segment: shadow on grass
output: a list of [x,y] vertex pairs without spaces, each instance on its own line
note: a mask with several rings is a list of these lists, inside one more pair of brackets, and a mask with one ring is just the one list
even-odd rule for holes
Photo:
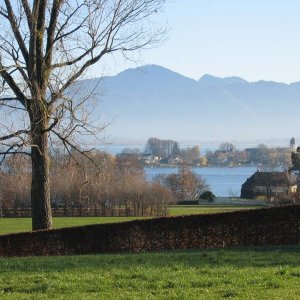
[[207,268],[222,267],[232,267],[236,268],[253,267],[270,267],[285,266],[300,267],[300,245],[294,246],[251,247],[247,248],[237,248],[213,250],[199,250],[177,251],[160,252],[129,254],[109,254],[89,255],[67,256],[39,257],[11,258],[0,258],[0,273],[11,272],[35,272],[44,271],[42,272],[53,271],[62,272],[74,269],[79,269],[83,271],[90,270],[96,271],[97,269],[106,270],[113,268],[127,269],[140,267],[151,268],[162,267],[169,268],[173,268],[177,266],[183,266],[196,268],[209,267]]

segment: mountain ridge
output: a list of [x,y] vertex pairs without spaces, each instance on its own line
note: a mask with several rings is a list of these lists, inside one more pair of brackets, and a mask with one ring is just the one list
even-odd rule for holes
[[95,115],[103,116],[108,120],[113,120],[112,125],[107,129],[111,136],[126,138],[145,139],[150,136],[159,136],[163,138],[183,139],[255,139],[297,136],[299,125],[297,113],[300,109],[300,82],[295,82],[290,84],[263,80],[251,82],[237,76],[226,77],[222,78],[207,74],[196,80],[157,65],[149,65],[141,67],[128,69],[114,76],[108,76],[101,79],[95,79],[85,80],[80,83],[93,89],[98,82],[105,93],[98,99],[102,102],[95,109]]

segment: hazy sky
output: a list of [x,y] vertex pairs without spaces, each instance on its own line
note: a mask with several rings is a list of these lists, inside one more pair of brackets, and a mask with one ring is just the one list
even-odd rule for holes
[[228,76],[240,76],[250,81],[256,81],[261,79],[288,82],[300,81],[300,0],[169,0],[160,18],[162,23],[168,23],[169,31],[165,43],[158,48],[143,52],[138,63],[126,63],[118,57],[107,61],[104,71],[101,67],[93,71],[93,76],[100,76],[104,73],[114,74],[130,67],[134,67],[145,64],[158,64],[197,80],[205,73],[223,77]]

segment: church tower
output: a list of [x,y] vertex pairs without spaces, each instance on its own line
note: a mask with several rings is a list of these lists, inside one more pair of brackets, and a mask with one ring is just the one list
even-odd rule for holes
[[292,139],[290,141],[290,147],[292,151],[296,151],[297,147],[297,145],[294,137],[292,137]]

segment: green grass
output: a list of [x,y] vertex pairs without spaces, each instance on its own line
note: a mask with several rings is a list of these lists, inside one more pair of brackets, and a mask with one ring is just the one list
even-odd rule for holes
[[0,299],[128,299],[300,299],[299,283],[300,279],[300,246],[272,247],[262,247],[243,249],[181,251],[158,253],[128,254],[53,257],[11,258],[0,258]]
[[235,206],[215,205],[178,205],[176,206],[171,206],[169,207],[169,211],[170,215],[176,216],[181,215],[202,214],[207,214],[225,212],[237,211],[239,210],[252,209],[261,208],[261,206]]
[[[138,217],[59,217],[57,218],[53,218],[53,222],[54,228],[70,227],[75,226],[79,226],[95,224],[122,222],[140,219],[142,219]],[[31,230],[31,218],[4,218],[0,220],[0,235],[3,234],[20,232],[29,231]]]

